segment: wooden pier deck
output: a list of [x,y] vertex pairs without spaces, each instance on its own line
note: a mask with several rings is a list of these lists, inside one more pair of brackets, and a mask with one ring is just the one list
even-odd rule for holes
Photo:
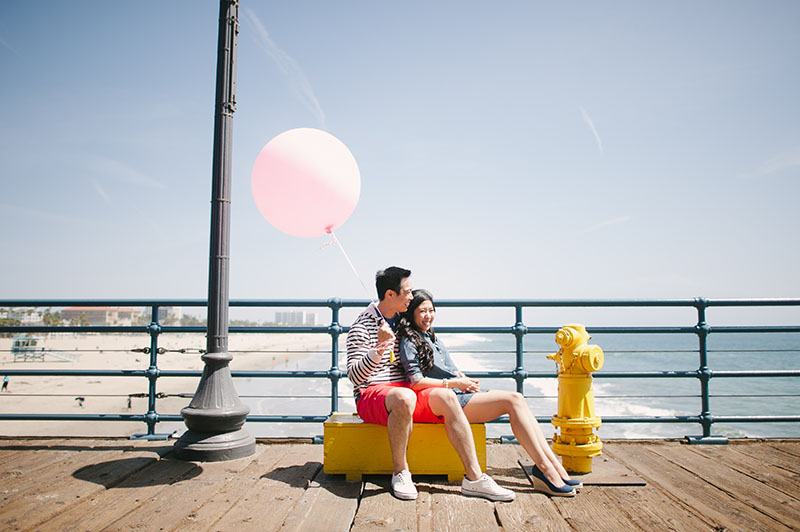
[[604,454],[647,482],[645,486],[588,486],[575,498],[553,498],[534,492],[517,460],[525,456],[517,444],[489,444],[488,451],[489,473],[505,486],[517,491],[517,499],[509,504],[462,497],[458,485],[440,477],[418,477],[419,499],[411,502],[394,499],[388,490],[389,476],[370,476],[360,483],[347,483],[342,476],[329,476],[322,473],[323,446],[304,443],[259,443],[255,456],[229,462],[213,463],[182,462],[171,458],[172,442],[151,442],[116,439],[0,439],[0,530],[84,531],[107,530],[197,531],[298,530],[321,531],[483,531],[487,530],[532,531],[712,530],[717,531],[800,530],[800,440],[737,441],[725,446],[689,446],[677,441],[605,442]]

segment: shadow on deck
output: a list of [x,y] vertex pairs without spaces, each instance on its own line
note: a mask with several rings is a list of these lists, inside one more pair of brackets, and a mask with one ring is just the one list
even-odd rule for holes
[[322,472],[323,446],[303,443],[260,443],[254,456],[230,462],[196,463],[171,459],[172,443],[114,440],[0,439],[0,530],[204,530],[312,530],[317,531],[408,530],[453,531],[476,530],[614,530],[797,530],[800,525],[800,442],[796,440],[736,441],[726,446],[689,446],[676,441],[605,442],[604,453],[646,481],[646,486],[587,486],[576,498],[550,498],[534,491],[516,460],[527,457],[518,445],[488,445],[488,471],[499,483],[516,491],[517,499],[509,504],[462,497],[457,483],[448,483],[445,477],[416,477],[420,495],[416,502],[398,501],[388,491],[389,476],[369,476],[361,483],[345,483],[343,476],[329,476]]

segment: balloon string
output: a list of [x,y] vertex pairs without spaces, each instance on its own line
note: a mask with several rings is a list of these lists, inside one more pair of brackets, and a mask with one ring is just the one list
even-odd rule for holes
[[341,251],[348,264],[361,285],[368,299],[375,302],[374,298],[371,297],[369,291],[355,267],[345,250],[334,233],[333,229],[328,229],[327,232],[331,236],[332,240],[338,247]]
[[[373,303],[377,304],[377,301],[369,295],[369,291],[343,247],[334,233],[332,228],[328,228],[327,231],[330,234],[332,239],[338,246],[359,282],[364,290],[365,294]],[[394,344],[394,340],[392,339],[379,344],[375,347],[380,351],[390,348],[389,357],[390,363],[395,363],[396,357],[392,347]]]

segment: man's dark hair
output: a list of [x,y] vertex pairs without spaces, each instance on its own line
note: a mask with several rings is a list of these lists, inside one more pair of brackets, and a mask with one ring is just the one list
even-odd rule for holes
[[399,295],[401,291],[401,284],[403,280],[411,275],[411,271],[400,267],[393,266],[379,271],[376,274],[376,287],[379,300],[383,300],[387,290],[392,290]]

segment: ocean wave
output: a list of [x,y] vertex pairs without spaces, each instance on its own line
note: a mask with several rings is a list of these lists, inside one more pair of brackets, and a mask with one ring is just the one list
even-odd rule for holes
[[504,369],[504,365],[497,361],[489,359],[487,355],[458,352],[451,352],[450,354],[457,367],[462,371],[466,373],[473,372],[497,371]]
[[492,342],[492,338],[474,333],[456,334],[447,334],[443,333],[441,336],[446,339],[445,344],[449,349],[462,347],[473,344],[479,344]]

